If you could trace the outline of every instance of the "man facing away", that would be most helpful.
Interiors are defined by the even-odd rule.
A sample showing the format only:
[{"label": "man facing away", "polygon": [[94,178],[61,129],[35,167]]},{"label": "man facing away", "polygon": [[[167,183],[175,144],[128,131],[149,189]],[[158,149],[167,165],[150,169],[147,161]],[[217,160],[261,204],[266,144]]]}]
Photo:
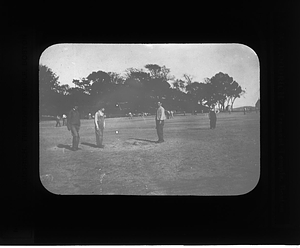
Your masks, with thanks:
[{"label": "man facing away", "polygon": [[77,151],[79,148],[78,149],[79,142],[80,136],[79,138],[80,120],[80,116],[78,110],[78,106],[74,106],[70,111],[68,114],[67,119],[67,127],[69,131],[71,131],[73,137],[72,144],[72,149],[73,151]]},{"label": "man facing away", "polygon": [[164,120],[166,119],[165,110],[162,106],[162,103],[160,102],[158,102],[158,108],[156,112],[156,127],[157,131],[158,139],[157,143],[161,143],[164,142],[163,134]]},{"label": "man facing away", "polygon": [[94,118],[95,125],[95,129],[96,141],[97,147],[102,148],[104,148],[103,143],[102,145],[103,139],[103,133],[105,126],[105,121],[104,108],[100,108],[95,114],[95,120]]}]

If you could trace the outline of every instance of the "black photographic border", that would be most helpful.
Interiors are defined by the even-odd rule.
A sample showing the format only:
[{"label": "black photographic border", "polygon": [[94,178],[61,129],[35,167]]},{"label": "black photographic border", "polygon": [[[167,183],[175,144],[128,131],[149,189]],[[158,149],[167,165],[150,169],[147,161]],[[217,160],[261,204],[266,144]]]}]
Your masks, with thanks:
[{"label": "black photographic border", "polygon": [[[295,123],[297,119],[297,78],[291,77],[297,70],[299,63],[296,58],[299,35],[296,31],[296,15],[291,6],[284,10],[278,5],[269,9],[253,10],[253,15],[239,15],[230,19],[226,24],[211,22],[205,26],[197,25],[200,20],[195,17],[184,23],[178,21],[170,25],[168,30],[154,31],[148,28],[143,29],[133,22],[117,25],[118,33],[114,32],[114,25],[89,26],[69,23],[67,27],[63,25],[52,27],[43,23],[17,28],[17,33],[10,28],[4,39],[9,42],[8,47],[16,47],[13,51],[8,49],[7,54],[17,57],[18,74],[13,70],[17,79],[21,79],[20,94],[21,103],[17,102],[16,107],[23,109],[16,120],[21,120],[20,134],[23,140],[22,145],[17,145],[11,156],[19,157],[19,163],[13,163],[14,176],[10,183],[6,200],[8,204],[7,221],[2,224],[2,239],[4,244],[43,244],[52,245],[61,244],[138,245],[151,244],[231,245],[254,244],[299,244],[299,170],[297,154],[297,136],[299,132]],[[41,52],[50,45],[64,42],[71,43],[213,43],[240,43],[251,47],[257,54],[260,60],[261,126],[261,167],[260,180],[255,189],[246,195],[236,196],[188,196],[154,196],[148,197],[138,196],[57,196],[49,193],[39,184],[38,81],[38,63]],[[288,88],[295,87],[295,91]],[[10,43],[11,36],[14,40]]]}]

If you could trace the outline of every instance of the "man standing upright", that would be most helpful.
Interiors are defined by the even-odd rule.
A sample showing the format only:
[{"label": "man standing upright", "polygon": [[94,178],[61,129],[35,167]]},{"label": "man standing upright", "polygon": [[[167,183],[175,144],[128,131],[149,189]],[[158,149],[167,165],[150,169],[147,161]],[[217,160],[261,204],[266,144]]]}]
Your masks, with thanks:
[{"label": "man standing upright", "polygon": [[103,133],[105,126],[105,121],[104,108],[100,108],[95,114],[95,118],[94,120],[95,124],[95,128],[96,140],[97,147],[102,148],[104,148],[103,143],[102,145],[103,139]]},{"label": "man standing upright", "polygon": [[64,113],[62,117],[63,119],[63,126],[66,126],[67,121],[67,117]]},{"label": "man standing upright", "polygon": [[209,112],[210,125],[210,129],[215,129],[216,127],[216,120],[217,122],[216,112],[214,108],[211,108]]},{"label": "man standing upright", "polygon": [[61,127],[60,119],[61,121],[61,119],[59,115],[57,115],[56,118],[56,127]]},{"label": "man standing upright", "polygon": [[164,120],[166,119],[165,110],[162,106],[162,103],[160,102],[158,102],[158,108],[156,112],[156,127],[157,131],[158,139],[157,143],[161,143],[164,142],[163,134]]},{"label": "man standing upright", "polygon": [[78,110],[78,106],[75,105],[71,110],[68,115],[67,120],[67,127],[69,131],[71,131],[73,137],[72,144],[72,150],[77,152],[79,143],[80,135],[79,137],[80,121],[80,116]]}]

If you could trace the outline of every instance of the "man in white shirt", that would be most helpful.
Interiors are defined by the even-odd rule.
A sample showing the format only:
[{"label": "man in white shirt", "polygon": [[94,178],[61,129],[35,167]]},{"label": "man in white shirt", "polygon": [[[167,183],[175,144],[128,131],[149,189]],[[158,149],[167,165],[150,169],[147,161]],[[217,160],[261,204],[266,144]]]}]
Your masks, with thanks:
[{"label": "man in white shirt", "polygon": [[165,110],[162,106],[162,103],[160,102],[158,102],[158,108],[156,112],[156,127],[157,131],[158,139],[157,143],[161,143],[164,142],[163,134],[164,120],[166,119]]},{"label": "man in white shirt", "polygon": [[67,124],[67,117],[64,113],[62,117],[63,121],[63,126],[66,126]]},{"label": "man in white shirt", "polygon": [[95,114],[94,123],[95,121],[95,127],[96,141],[97,147],[102,148],[104,148],[103,143],[102,145],[103,139],[103,133],[105,126],[105,121],[104,108],[100,108]]}]

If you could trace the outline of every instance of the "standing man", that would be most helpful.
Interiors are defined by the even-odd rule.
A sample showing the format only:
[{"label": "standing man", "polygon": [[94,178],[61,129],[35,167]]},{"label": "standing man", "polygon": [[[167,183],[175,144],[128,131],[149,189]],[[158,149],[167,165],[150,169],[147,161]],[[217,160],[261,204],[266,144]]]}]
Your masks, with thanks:
[{"label": "standing man", "polygon": [[230,114],[231,113],[231,109],[229,103],[226,107],[226,111]]},{"label": "standing man", "polygon": [[63,126],[66,126],[67,118],[67,117],[64,113],[62,117],[63,119]]},{"label": "standing man", "polygon": [[56,118],[56,127],[61,127],[60,119],[61,119],[59,115],[57,115]]},{"label": "standing man", "polygon": [[215,110],[213,109],[214,108],[210,109],[209,115],[210,123],[210,129],[215,129],[216,125],[216,123],[217,119]]},{"label": "standing man", "polygon": [[167,119],[169,119],[169,117],[170,115],[168,110],[166,110],[165,113]]},{"label": "standing man", "polygon": [[164,120],[166,119],[165,110],[162,106],[162,103],[160,102],[158,102],[158,108],[156,112],[156,127],[157,131],[158,139],[157,143],[161,143],[164,142],[163,134]]},{"label": "standing man", "polygon": [[95,124],[95,128],[96,140],[97,147],[102,148],[104,148],[104,145],[102,144],[103,140],[103,131],[105,127],[105,121],[104,108],[100,108],[95,114],[95,118],[94,120]]},{"label": "standing man", "polygon": [[78,106],[75,105],[71,110],[68,115],[67,120],[67,127],[69,131],[71,131],[73,137],[72,144],[72,150],[75,151],[76,151],[80,148],[78,148],[80,136],[79,137],[80,121],[80,116],[78,110]]}]

